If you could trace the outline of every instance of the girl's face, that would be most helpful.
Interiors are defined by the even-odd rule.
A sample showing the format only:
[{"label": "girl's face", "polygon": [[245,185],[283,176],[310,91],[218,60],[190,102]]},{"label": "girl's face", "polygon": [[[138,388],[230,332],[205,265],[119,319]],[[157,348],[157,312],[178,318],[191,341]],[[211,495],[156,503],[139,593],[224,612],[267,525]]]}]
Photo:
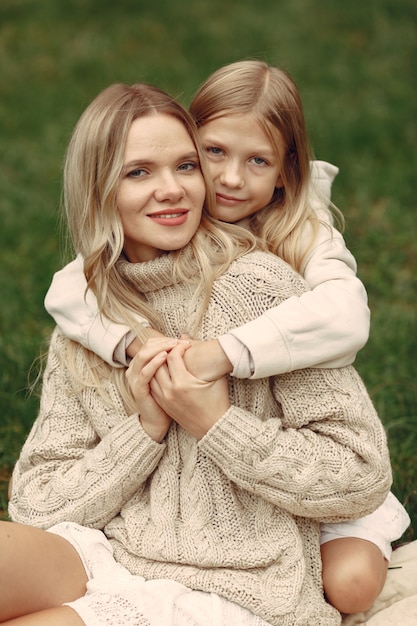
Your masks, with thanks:
[{"label": "girl's face", "polygon": [[280,172],[285,150],[284,142],[280,140],[277,152],[270,140],[253,115],[249,114],[238,115],[234,114],[213,119],[200,127],[199,132],[216,192],[216,209],[214,217],[224,222],[233,223],[253,215],[269,203],[276,187],[282,187]]},{"label": "girl's face", "polygon": [[199,226],[206,190],[195,145],[181,122],[172,116],[165,114],[155,114],[135,119],[129,131],[125,148],[123,173],[117,196],[117,204],[124,231],[124,250],[130,262],[141,262],[153,259],[165,252],[181,249],[190,241]]}]

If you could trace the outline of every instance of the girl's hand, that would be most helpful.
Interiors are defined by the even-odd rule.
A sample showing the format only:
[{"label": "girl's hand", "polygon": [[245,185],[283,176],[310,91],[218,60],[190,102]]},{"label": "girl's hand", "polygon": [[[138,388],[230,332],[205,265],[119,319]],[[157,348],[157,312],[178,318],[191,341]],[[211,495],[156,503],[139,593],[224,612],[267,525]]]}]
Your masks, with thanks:
[{"label": "girl's hand", "polygon": [[184,353],[184,362],[187,370],[194,376],[202,381],[214,381],[221,378],[227,374],[233,371],[233,366],[226,355],[217,339],[203,341],[190,341],[190,348]]},{"label": "girl's hand", "polygon": [[[135,337],[132,342],[128,345],[126,349],[126,353],[130,358],[134,358],[135,356],[143,345],[142,341],[137,337]],[[165,336],[161,333],[151,328],[148,328],[148,335],[152,338],[162,338]]]},{"label": "girl's hand", "polygon": [[126,376],[140,416],[140,421],[144,429],[151,438],[158,442],[162,441],[168,431],[171,422],[171,418],[158,404],[151,395],[150,383],[158,370],[166,361],[169,350],[173,348],[178,342],[174,339],[164,338],[162,339],[150,339],[140,348],[126,372]]},{"label": "girl's hand", "polygon": [[165,364],[160,366],[150,384],[152,396],[159,406],[190,434],[198,439],[202,438],[230,407],[227,381],[225,377],[218,380],[209,382],[196,378],[187,369],[184,362],[184,354],[188,352],[186,344],[179,344],[168,353]]}]

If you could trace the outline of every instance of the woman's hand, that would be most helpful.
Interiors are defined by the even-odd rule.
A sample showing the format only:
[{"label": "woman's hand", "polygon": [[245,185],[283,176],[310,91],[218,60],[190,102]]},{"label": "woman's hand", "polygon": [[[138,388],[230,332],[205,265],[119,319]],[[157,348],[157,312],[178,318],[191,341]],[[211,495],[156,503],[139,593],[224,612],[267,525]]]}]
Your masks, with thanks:
[{"label": "woman's hand", "polygon": [[180,343],[170,351],[163,364],[159,367],[150,383],[152,396],[159,406],[190,434],[198,439],[202,438],[208,431],[230,407],[227,382],[226,378],[208,382],[197,378],[188,371],[184,362],[184,356],[190,348],[185,344]]},{"label": "woman's hand", "polygon": [[[217,339],[202,341],[190,340],[185,334],[181,337],[190,341],[190,348],[185,352],[184,357],[185,365],[189,372],[202,381],[214,381],[233,371],[233,366],[226,355]],[[128,356],[132,358],[138,353],[143,344],[137,337],[129,345],[126,351]],[[156,337],[163,338],[162,334],[152,329],[147,330],[151,334],[152,338]]]},{"label": "woman's hand", "polygon": [[150,384],[158,369],[166,362],[168,351],[172,349],[178,343],[176,339],[164,338],[160,339],[149,339],[139,350],[131,362],[126,374],[127,380],[135,401],[140,417],[140,421],[144,429],[151,438],[158,442],[162,441],[168,431],[171,421],[170,417],[158,404],[154,399],[151,392]]}]

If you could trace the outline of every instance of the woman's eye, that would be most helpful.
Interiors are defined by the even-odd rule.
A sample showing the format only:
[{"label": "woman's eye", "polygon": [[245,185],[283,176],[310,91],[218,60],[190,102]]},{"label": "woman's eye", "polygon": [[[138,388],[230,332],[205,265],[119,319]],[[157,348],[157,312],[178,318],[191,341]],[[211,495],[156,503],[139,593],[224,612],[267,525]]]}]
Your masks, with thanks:
[{"label": "woman's eye", "polygon": [[199,168],[198,163],[194,162],[187,162],[182,164],[181,164],[178,169],[181,171],[192,171]]},{"label": "woman's eye", "polygon": [[129,171],[127,174],[128,177],[133,178],[138,178],[143,176],[146,174],[146,170],[142,169],[134,169],[136,170]]}]

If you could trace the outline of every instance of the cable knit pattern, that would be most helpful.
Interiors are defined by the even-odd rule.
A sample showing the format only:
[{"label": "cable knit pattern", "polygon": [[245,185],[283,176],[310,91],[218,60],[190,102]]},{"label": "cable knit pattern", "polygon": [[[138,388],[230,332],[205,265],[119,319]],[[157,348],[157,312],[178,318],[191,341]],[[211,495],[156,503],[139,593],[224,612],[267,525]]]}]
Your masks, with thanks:
[{"label": "cable knit pattern", "polygon": [[[94,389],[72,393],[64,357],[66,340],[57,329],[53,335],[39,415],[16,467],[10,512],[14,520],[46,527],[68,520],[104,530],[111,541],[116,559],[130,571],[150,579],[170,578],[192,588],[222,595],[276,626],[336,626],[341,616],[323,600],[319,546],[319,521],[340,521],[368,514],[384,500],[392,481],[385,433],[362,382],[353,368],[300,370],[270,379],[244,381],[231,377],[229,383],[231,407],[199,442],[173,423],[162,445],[153,441],[144,433],[136,416],[127,416],[112,384],[103,380],[115,405],[111,408]],[[198,338],[211,338],[254,318],[286,298],[306,291],[303,280],[288,266],[275,256],[255,251],[233,262],[228,271],[215,282]],[[142,265],[120,262],[122,274],[160,311],[168,335],[177,336],[189,329],[191,284],[173,284],[173,257],[166,255]]]}]

